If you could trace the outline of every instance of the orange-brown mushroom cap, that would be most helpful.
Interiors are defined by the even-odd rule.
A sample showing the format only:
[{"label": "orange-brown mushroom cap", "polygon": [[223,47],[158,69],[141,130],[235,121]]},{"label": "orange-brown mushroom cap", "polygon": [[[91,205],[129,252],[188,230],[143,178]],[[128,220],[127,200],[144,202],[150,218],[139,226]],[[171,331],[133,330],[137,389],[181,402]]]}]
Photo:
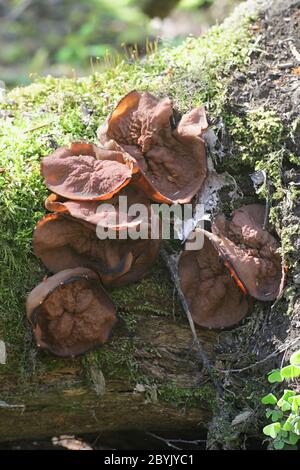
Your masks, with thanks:
[{"label": "orange-brown mushroom cap", "polygon": [[50,214],[41,219],[35,228],[33,240],[34,252],[51,272],[56,273],[62,270],[79,266],[85,266],[97,272],[105,285],[114,287],[137,281],[147,274],[158,254],[160,244],[160,240],[142,239],[99,239],[94,226],[81,220],[77,220],[62,214]]},{"label": "orange-brown mushroom cap", "polygon": [[78,267],[74,269],[64,270],[46,279],[31,291],[27,299],[26,308],[27,316],[33,326],[34,335],[38,346],[60,356],[75,356],[103,344],[107,341],[116,322],[116,309],[111,299],[104,290],[96,273],[86,268]]},{"label": "orange-brown mushroom cap", "polygon": [[215,218],[212,225],[212,234],[206,233],[211,240],[220,254],[227,263],[230,270],[232,270],[251,296],[259,300],[266,301],[276,299],[280,294],[283,288],[285,275],[280,254],[278,252],[279,244],[275,238],[268,231],[263,229],[265,209],[264,205],[255,204],[242,207],[234,212],[231,221],[225,219],[224,215],[220,215]]},{"label": "orange-brown mushroom cap", "polygon": [[207,237],[204,237],[204,244],[202,249],[195,251],[185,251],[180,255],[178,266],[181,289],[186,299],[193,319],[195,323],[203,327],[220,329],[230,327],[240,322],[246,315],[248,311],[248,300],[236,284],[230,275],[213,244]]},{"label": "orange-brown mushroom cap", "polygon": [[[99,227],[108,228],[113,229],[117,231],[148,224],[150,215],[150,202],[143,192],[133,185],[128,185],[122,190],[108,201],[75,201],[66,199],[53,193],[49,195],[45,202],[45,206],[49,211],[68,215],[77,219]],[[142,204],[146,209],[144,214],[139,213],[138,215],[128,213],[128,209],[135,204]],[[120,200],[122,196],[125,200]],[[123,201],[125,201],[123,206]]]},{"label": "orange-brown mushroom cap", "polygon": [[134,172],[135,161],[124,152],[99,148],[94,145],[85,143],[72,143],[70,148],[64,147],[58,149],[50,155],[42,159],[41,166],[41,172],[45,179],[46,186],[53,192],[68,199],[85,201],[102,200],[108,199],[129,183]]},{"label": "orange-brown mushroom cap", "polygon": [[208,126],[204,108],[198,108],[183,116],[176,129],[172,128],[173,113],[171,100],[167,98],[159,100],[147,92],[143,93],[133,91],[122,99],[109,118],[107,123],[98,130],[98,137],[104,145],[111,139],[115,141],[137,161],[141,173],[137,183],[149,197],[158,202],[171,203],[188,203],[200,189],[206,177],[207,167],[203,135]]}]

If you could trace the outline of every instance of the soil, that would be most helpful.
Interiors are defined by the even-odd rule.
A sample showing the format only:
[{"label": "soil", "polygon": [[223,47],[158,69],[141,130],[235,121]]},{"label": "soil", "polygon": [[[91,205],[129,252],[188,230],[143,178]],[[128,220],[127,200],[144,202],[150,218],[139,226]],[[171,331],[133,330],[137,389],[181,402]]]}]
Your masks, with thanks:
[{"label": "soil", "polygon": [[[300,97],[300,0],[289,0],[288,2],[276,1],[275,6],[270,10],[254,24],[253,30],[256,34],[255,50],[252,54],[251,64],[246,73],[236,72],[229,91],[229,110],[231,106],[235,114],[242,115],[252,110],[262,107],[275,111],[281,119],[285,126],[290,129],[293,122],[299,117]],[[300,124],[299,119],[297,126],[293,133],[293,137],[288,139],[287,144],[291,151],[300,156]]]}]

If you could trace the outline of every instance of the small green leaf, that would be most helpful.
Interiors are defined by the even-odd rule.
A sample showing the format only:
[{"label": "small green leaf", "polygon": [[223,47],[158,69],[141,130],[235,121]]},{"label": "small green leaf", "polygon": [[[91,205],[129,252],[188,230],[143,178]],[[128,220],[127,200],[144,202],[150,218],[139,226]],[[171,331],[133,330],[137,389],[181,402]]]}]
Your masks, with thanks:
[{"label": "small green leaf", "polygon": [[294,365],[290,365],[281,369],[281,376],[286,379],[293,379],[299,376],[300,376],[300,367]]},{"label": "small green leaf", "polygon": [[282,411],[278,410],[274,410],[272,414],[272,418],[271,418],[273,422],[275,422],[281,419],[283,415]]},{"label": "small green leaf", "polygon": [[275,443],[273,444],[275,449],[277,450],[281,450],[283,449],[285,444],[284,441],[281,440],[277,440],[273,442]]},{"label": "small green leaf", "polygon": [[280,431],[281,427],[280,423],[279,422],[275,422],[277,423],[270,424],[264,427],[263,429],[263,433],[268,436],[273,437],[271,438],[275,439]]},{"label": "small green leaf", "polygon": [[291,404],[286,401],[284,401],[282,405],[280,407],[283,412],[291,410],[291,406],[292,408]]},{"label": "small green leaf", "polygon": [[297,413],[298,411],[299,406],[296,400],[293,400],[291,403],[291,408],[294,413]]},{"label": "small green leaf", "polygon": [[296,414],[294,413],[290,415],[291,423],[293,426],[300,421],[300,417],[297,412],[297,414]]},{"label": "small green leaf", "polygon": [[284,390],[284,393],[278,402],[278,405],[282,404],[284,401],[288,401],[289,398],[297,394],[295,393],[297,392],[290,390]]},{"label": "small green leaf", "polygon": [[275,395],[271,393],[267,394],[269,395],[264,396],[261,400],[262,404],[268,405],[272,405],[277,403],[277,399]]},{"label": "small green leaf", "polygon": [[290,396],[288,399],[288,402],[291,403],[292,403],[296,402],[299,407],[300,405],[300,395],[292,395],[294,396]]},{"label": "small green leaf", "polygon": [[273,411],[271,408],[267,408],[266,412],[266,416],[268,419],[271,415],[272,417]]},{"label": "small green leaf", "polygon": [[291,431],[288,439],[288,442],[287,443],[291,445],[293,445],[297,444],[297,443],[300,438],[300,436],[299,436],[292,432]]},{"label": "small green leaf", "polygon": [[276,369],[277,370],[273,370],[268,376],[268,381],[271,383],[282,382],[283,380],[283,376],[282,378],[280,370]]},{"label": "small green leaf", "polygon": [[296,435],[300,438],[300,419],[299,422],[298,420],[294,426],[294,431]]},{"label": "small green leaf", "polygon": [[289,417],[282,426],[282,430],[287,431],[291,431],[292,429],[291,418],[289,415]]},{"label": "small green leaf", "polygon": [[278,400],[277,405],[283,411],[287,411],[291,409],[290,398],[296,395],[296,392],[295,392],[291,390],[284,390],[284,393],[280,399]]},{"label": "small green leaf", "polygon": [[293,365],[297,365],[295,366],[299,365],[300,367],[300,350],[299,350],[295,352],[291,355],[290,360],[290,364]]}]

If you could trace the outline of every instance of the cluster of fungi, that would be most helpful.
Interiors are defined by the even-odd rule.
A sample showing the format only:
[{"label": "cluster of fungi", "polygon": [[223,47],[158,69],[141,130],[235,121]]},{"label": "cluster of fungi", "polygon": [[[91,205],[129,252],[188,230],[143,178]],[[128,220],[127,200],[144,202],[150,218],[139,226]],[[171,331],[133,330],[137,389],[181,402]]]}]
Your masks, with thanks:
[{"label": "cluster of fungi", "polygon": [[[99,146],[81,142],[72,143],[69,147],[63,147],[41,160],[41,171],[48,189],[52,192],[46,200],[45,207],[50,212],[39,221],[34,231],[33,240],[34,253],[52,274],[41,283],[29,294],[26,305],[27,315],[33,327],[36,342],[40,347],[60,356],[74,356],[106,342],[117,320],[115,306],[107,292],[108,288],[120,287],[143,278],[153,265],[159,253],[161,240],[149,237],[133,239],[121,235],[131,227],[138,227],[146,223],[140,215],[133,217],[123,213],[119,203],[119,195],[127,196],[128,205],[139,203],[150,209],[151,202],[173,204],[187,204],[200,192],[208,172],[204,139],[204,135],[208,126],[204,107],[197,108],[186,114],[179,120],[175,118],[171,100],[167,98],[159,100],[147,92],[132,91],[121,100],[106,122],[98,131]],[[282,264],[276,239],[263,228],[264,206],[250,204],[235,211],[230,222],[222,214],[214,218],[210,232],[199,228],[204,237],[204,248],[197,251],[183,251],[178,261],[178,272],[182,289],[195,323],[207,328],[224,328],[236,324],[248,313],[250,297],[262,300],[274,300],[280,294],[283,285]],[[99,226],[113,230],[115,237],[102,239],[96,234]],[[109,206],[118,217],[112,225]]]}]

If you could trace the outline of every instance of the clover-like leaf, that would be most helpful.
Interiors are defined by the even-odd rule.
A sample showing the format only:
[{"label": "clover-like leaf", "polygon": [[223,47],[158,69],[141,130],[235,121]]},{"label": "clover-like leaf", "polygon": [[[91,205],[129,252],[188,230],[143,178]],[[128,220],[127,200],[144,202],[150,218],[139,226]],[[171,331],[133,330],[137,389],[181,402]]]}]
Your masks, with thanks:
[{"label": "clover-like leaf", "polygon": [[271,393],[267,394],[269,395],[264,396],[261,400],[262,404],[269,405],[273,405],[277,403],[277,399],[275,395]]},{"label": "clover-like leaf", "polygon": [[279,369],[278,369],[271,371],[271,372],[268,376],[268,381],[271,383],[282,382],[284,380]]},{"label": "clover-like leaf", "polygon": [[276,422],[277,421],[283,417],[283,412],[280,410],[274,410],[272,414],[272,418],[271,418],[273,422]]},{"label": "clover-like leaf", "polygon": [[280,423],[279,422],[275,422],[264,427],[263,429],[263,433],[266,435],[275,439],[280,431],[281,427]]},{"label": "clover-like leaf", "polygon": [[291,365],[300,366],[300,350],[299,350],[295,352],[291,355],[290,359],[290,363]]},{"label": "clover-like leaf", "polygon": [[296,395],[296,393],[294,396],[290,396],[288,399],[288,402],[292,404],[292,403],[296,403],[299,407],[300,405],[300,395]]},{"label": "clover-like leaf", "polygon": [[300,376],[300,367],[294,365],[290,365],[283,368],[282,368],[280,372],[282,377],[289,380],[297,377]]},{"label": "clover-like leaf", "polygon": [[282,430],[285,431],[292,431],[293,427],[292,422],[291,423],[292,419],[292,418],[293,417],[289,416],[282,426]]},{"label": "clover-like leaf", "polygon": [[282,396],[278,402],[278,404],[283,402],[284,401],[288,401],[289,398],[296,395],[296,392],[292,390],[284,390],[284,392]]},{"label": "clover-like leaf", "polygon": [[275,449],[277,450],[281,450],[283,449],[285,444],[283,440],[279,439],[275,441],[274,442],[273,444]]},{"label": "clover-like leaf", "polygon": [[290,432],[287,441],[288,444],[293,445],[297,444],[297,443],[300,438],[300,436],[299,436],[293,432]]}]

